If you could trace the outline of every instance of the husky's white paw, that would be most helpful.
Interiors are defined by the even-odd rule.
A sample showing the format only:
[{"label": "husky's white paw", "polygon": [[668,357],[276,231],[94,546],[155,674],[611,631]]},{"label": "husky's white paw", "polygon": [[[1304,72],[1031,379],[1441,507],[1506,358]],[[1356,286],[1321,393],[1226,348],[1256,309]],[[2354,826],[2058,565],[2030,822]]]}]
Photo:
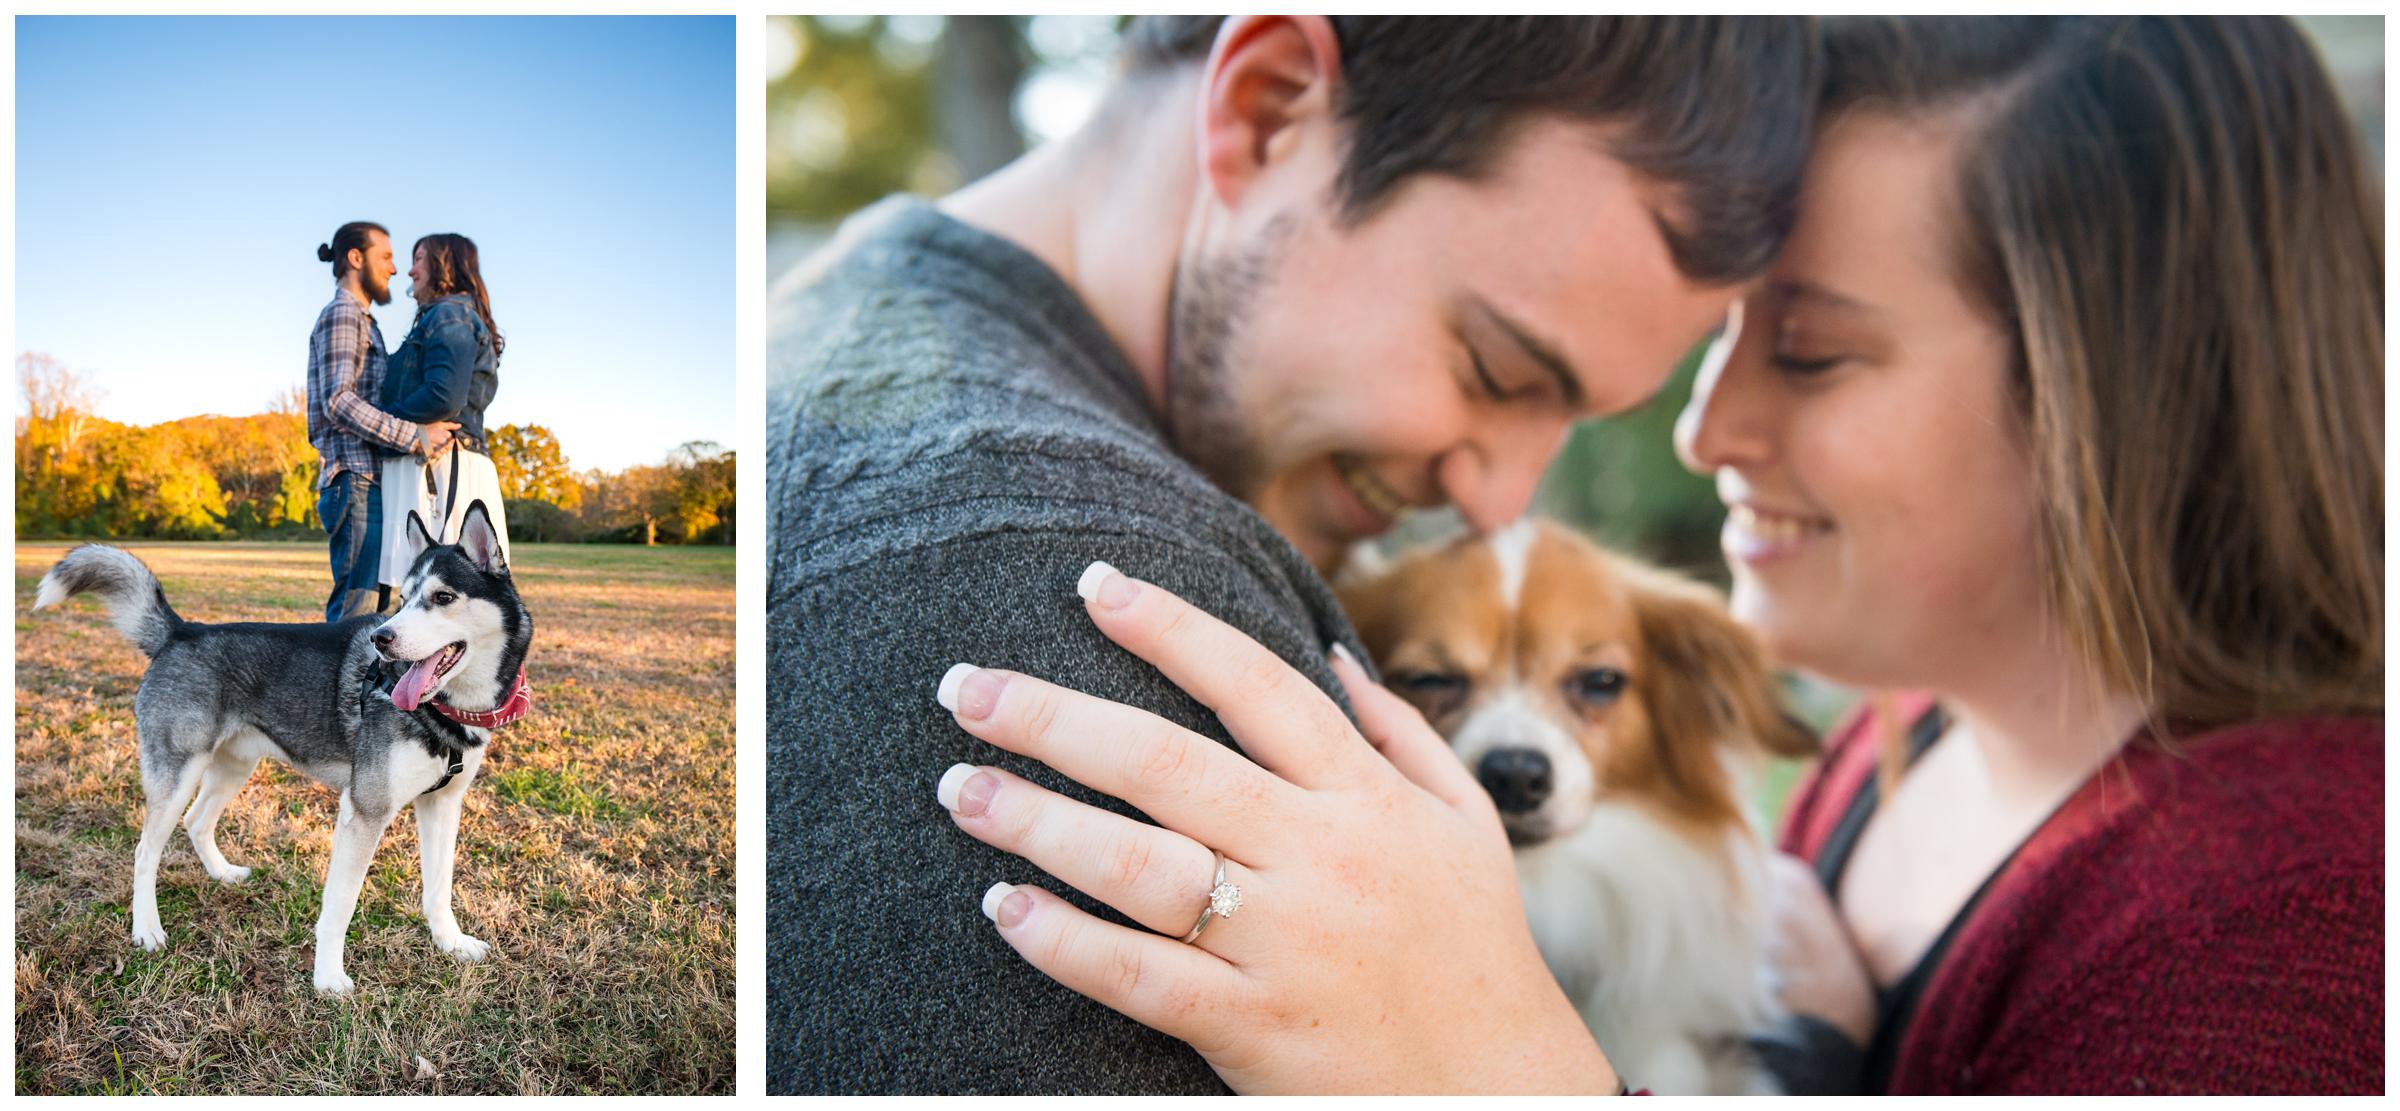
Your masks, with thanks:
[{"label": "husky's white paw", "polygon": [[144,922],[137,920],[132,928],[132,937],[135,944],[145,951],[155,952],[162,948],[167,940],[162,925],[154,921]]},{"label": "husky's white paw", "polygon": [[436,935],[435,940],[438,947],[444,952],[462,961],[480,962],[489,954],[489,944],[463,933],[447,935]]},{"label": "husky's white paw", "polygon": [[252,873],[251,867],[227,864],[222,870],[210,869],[208,874],[220,882],[228,884],[238,884],[246,880]]},{"label": "husky's white paw", "polygon": [[321,994],[333,996],[346,996],[352,994],[355,988],[354,981],[344,972],[338,968],[330,970],[317,969],[314,976],[314,989]]}]

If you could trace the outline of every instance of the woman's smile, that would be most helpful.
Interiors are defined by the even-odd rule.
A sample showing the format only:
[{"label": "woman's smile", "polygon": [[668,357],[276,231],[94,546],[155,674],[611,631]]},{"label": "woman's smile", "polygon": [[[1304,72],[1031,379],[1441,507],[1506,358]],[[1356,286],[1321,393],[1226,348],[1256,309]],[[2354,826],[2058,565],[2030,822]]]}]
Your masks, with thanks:
[{"label": "woman's smile", "polygon": [[1832,532],[1834,527],[1829,519],[1768,510],[1748,503],[1737,503],[1729,506],[1722,534],[1723,549],[1729,557],[1754,567],[1778,561],[1804,550],[1811,542]]}]

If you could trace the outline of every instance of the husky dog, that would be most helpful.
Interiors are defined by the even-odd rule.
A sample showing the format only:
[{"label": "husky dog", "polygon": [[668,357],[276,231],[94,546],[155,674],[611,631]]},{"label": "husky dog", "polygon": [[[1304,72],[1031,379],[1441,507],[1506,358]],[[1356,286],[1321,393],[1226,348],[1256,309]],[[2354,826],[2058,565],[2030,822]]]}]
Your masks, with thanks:
[{"label": "husky dog", "polygon": [[135,945],[154,951],[166,943],[155,900],[156,869],[179,813],[197,855],[212,878],[238,884],[251,870],[226,861],[214,838],[215,822],[262,757],[277,759],[341,794],[317,934],[313,984],[320,993],[348,994],[355,986],[343,967],[345,936],[366,871],[384,830],[403,806],[415,805],[422,859],[424,914],[438,948],[462,960],[481,960],[489,947],[461,931],[450,907],[453,861],[464,796],[478,771],[491,726],[515,718],[528,704],[521,677],[533,623],[518,599],[487,511],[478,500],[463,515],[459,544],[441,545],[413,511],[406,520],[413,558],[395,615],[355,617],[335,624],[197,623],[178,617],[148,567],[120,548],[87,544],[68,553],[40,582],[36,610],[86,591],[103,598],[119,631],[152,660],[134,702],[147,810],[133,865],[132,934]]}]

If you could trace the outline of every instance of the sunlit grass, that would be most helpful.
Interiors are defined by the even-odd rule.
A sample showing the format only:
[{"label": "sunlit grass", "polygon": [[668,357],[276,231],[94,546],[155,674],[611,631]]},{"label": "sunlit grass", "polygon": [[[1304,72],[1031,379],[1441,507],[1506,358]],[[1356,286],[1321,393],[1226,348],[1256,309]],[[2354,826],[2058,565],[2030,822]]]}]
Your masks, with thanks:
[{"label": "sunlit grass", "polygon": [[[70,545],[42,543],[17,547],[16,1081],[19,1093],[730,1093],[734,1049],[733,828],[733,551],[518,544],[516,577],[536,620],[536,714],[502,731],[466,804],[455,898],[462,927],[494,946],[490,962],[464,966],[434,949],[419,915],[415,824],[404,815],[383,839],[351,929],[347,967],[361,989],[351,1000],[322,1000],[310,987],[313,934],[336,800],[330,792],[268,764],[226,810],[218,836],[230,860],[256,868],[244,885],[209,881],[179,830],[160,869],[159,906],[170,940],[156,955],[133,948],[128,935],[131,857],[142,810],[131,703],[146,661],[116,634],[93,599],[32,615],[33,584]],[[127,544],[157,572],[176,610],[191,620],[310,620],[320,612],[326,590],[323,548],[287,544]]]}]

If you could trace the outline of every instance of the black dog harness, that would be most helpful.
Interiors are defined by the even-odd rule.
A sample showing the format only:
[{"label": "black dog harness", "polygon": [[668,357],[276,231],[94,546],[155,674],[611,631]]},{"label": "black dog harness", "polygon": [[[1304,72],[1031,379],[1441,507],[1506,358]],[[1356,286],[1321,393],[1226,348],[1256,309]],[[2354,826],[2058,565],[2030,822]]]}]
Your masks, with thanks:
[{"label": "black dog harness", "polygon": [[445,745],[449,755],[447,766],[444,774],[438,782],[421,794],[429,795],[441,790],[463,771],[463,750]]},{"label": "black dog harness", "polygon": [[[448,756],[445,772],[435,784],[421,793],[419,797],[440,791],[463,772],[464,748],[440,737],[437,741]],[[367,702],[376,695],[385,693],[378,683],[375,669],[369,668],[362,672],[359,700],[362,721]],[[445,722],[444,729],[459,729],[456,725]]]}]

